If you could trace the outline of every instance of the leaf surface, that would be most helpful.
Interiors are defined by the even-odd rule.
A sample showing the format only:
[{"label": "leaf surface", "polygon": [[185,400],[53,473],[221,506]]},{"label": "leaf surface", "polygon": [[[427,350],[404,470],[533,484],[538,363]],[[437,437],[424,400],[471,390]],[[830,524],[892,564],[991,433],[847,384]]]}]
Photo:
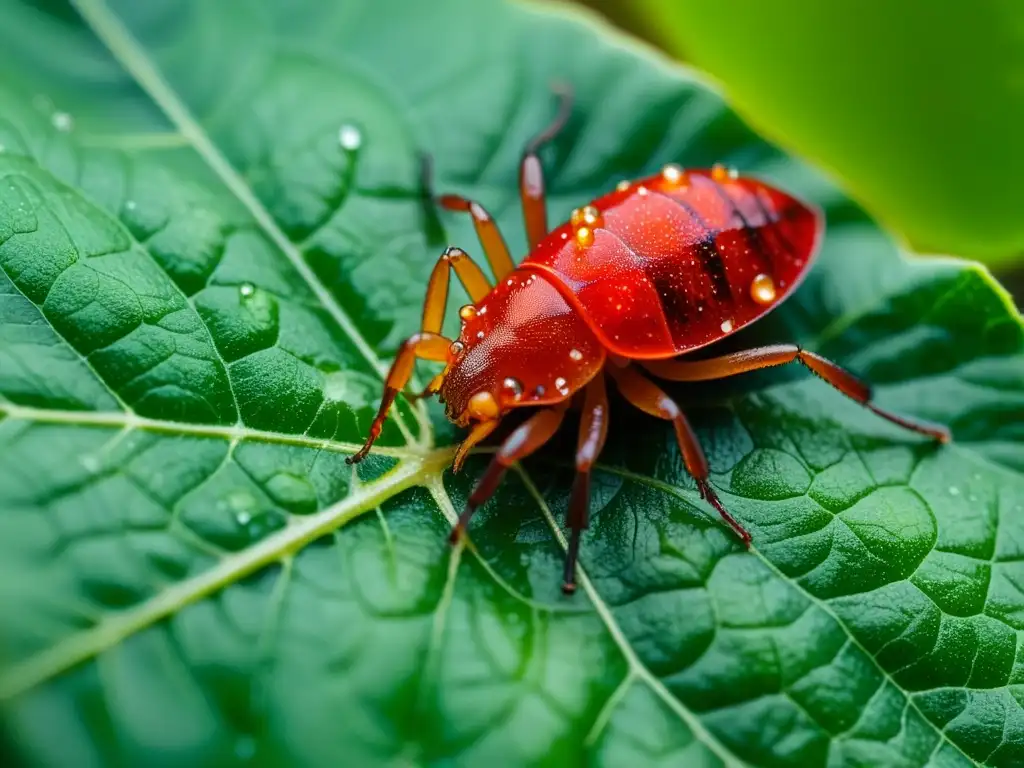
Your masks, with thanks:
[{"label": "leaf surface", "polygon": [[[583,19],[486,0],[445,0],[422,8],[403,2],[76,2],[76,8],[4,0],[0,51],[0,323],[0,694],[6,737],[18,762],[33,765],[161,764],[918,766],[1015,765],[1024,758],[1017,652],[1024,617],[1024,361],[1022,325],[998,287],[978,268],[948,259],[909,263],[869,219],[818,176],[753,135],[707,87]],[[610,186],[673,161],[696,167],[725,161],[821,204],[830,224],[821,260],[795,297],[739,341],[796,340],[873,380],[881,405],[951,425],[955,442],[939,449],[889,425],[796,370],[673,392],[691,409],[724,502],[754,533],[755,549],[744,552],[700,499],[666,427],[614,404],[611,438],[597,473],[578,596],[566,599],[558,591],[573,430],[513,474],[472,525],[472,547],[449,549],[444,536],[487,457],[474,457],[459,476],[446,471],[457,435],[438,414],[402,405],[373,456],[355,471],[343,463],[364,435],[380,394],[379,375],[402,338],[415,330],[427,274],[448,241],[479,252],[469,222],[427,205],[418,167],[421,152],[435,157],[437,188],[478,198],[496,216],[516,254],[526,248],[515,192],[519,151],[553,112],[550,81],[572,82],[578,102],[568,129],[545,154],[556,218]]]}]

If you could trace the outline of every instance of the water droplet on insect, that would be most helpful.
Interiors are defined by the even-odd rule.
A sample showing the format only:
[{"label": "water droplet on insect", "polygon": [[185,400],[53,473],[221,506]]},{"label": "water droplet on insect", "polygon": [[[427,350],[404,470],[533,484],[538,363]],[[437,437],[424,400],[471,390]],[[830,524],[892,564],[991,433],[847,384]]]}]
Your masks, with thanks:
[{"label": "water droplet on insect", "polygon": [[958,496],[960,493],[960,489],[955,486],[950,486],[948,490],[949,490],[950,495],[954,496]]},{"label": "water droplet on insect", "polygon": [[51,117],[52,124],[58,131],[67,132],[73,129],[73,118],[68,112],[57,111]]},{"label": "water droplet on insect", "polygon": [[583,226],[576,230],[575,236],[577,244],[583,247],[587,247],[593,244],[594,240],[594,235],[592,230],[588,227]]},{"label": "water droplet on insect", "polygon": [[579,350],[574,348],[569,351],[569,357],[574,361],[579,361],[583,359],[583,354]]},{"label": "water droplet on insect", "polygon": [[239,287],[239,292],[242,297],[247,298],[252,297],[255,292],[255,287],[252,283],[244,282]]},{"label": "water droplet on insect", "polygon": [[721,182],[731,179],[735,179],[738,178],[738,171],[733,168],[728,168],[721,164],[716,163],[711,170],[711,176],[714,181]]},{"label": "water droplet on insect", "polygon": [[536,397],[541,397],[545,394],[546,390],[543,385],[536,385],[534,392]]},{"label": "water droplet on insect", "polygon": [[733,330],[734,326],[734,322],[731,318],[724,320],[721,324],[721,329],[723,333],[729,333]]},{"label": "water droplet on insect", "polygon": [[630,189],[632,182],[628,180],[621,180],[616,186],[616,191],[623,192],[627,191]]},{"label": "water droplet on insect", "polygon": [[465,349],[465,345],[460,341],[454,341],[449,348],[449,352],[452,357],[457,356],[461,354]]},{"label": "water droplet on insect", "polygon": [[521,396],[523,391],[523,385],[519,380],[512,377],[506,377],[503,382],[503,388],[511,393],[517,401]]},{"label": "water droplet on insect", "polygon": [[640,186],[637,190],[637,194],[641,196],[646,196],[648,193],[648,189],[644,186]]},{"label": "water droplet on insect", "polygon": [[92,473],[98,472],[101,466],[100,461],[96,456],[89,454],[85,454],[80,457],[80,463],[87,472]]},{"label": "water droplet on insect", "polygon": [[767,305],[772,303],[776,298],[776,290],[774,282],[771,276],[762,273],[755,276],[750,287],[750,294],[754,301],[762,305]]},{"label": "water droplet on insect", "polygon": [[679,164],[668,164],[663,167],[661,174],[663,179],[670,184],[679,184],[683,181],[684,175],[684,170]]},{"label": "water droplet on insect", "polygon": [[338,136],[338,140],[341,147],[347,151],[355,151],[362,145],[362,136],[361,132],[356,126],[349,124],[343,124],[339,129]]},{"label": "water droplet on insect", "polygon": [[459,315],[461,319],[467,321],[471,319],[477,315],[477,310],[475,306],[471,305],[465,305],[459,309]]},{"label": "water droplet on insect", "polygon": [[569,394],[569,390],[566,379],[562,377],[557,377],[554,382],[556,388],[563,396]]},{"label": "water droplet on insect", "polygon": [[476,337],[478,340],[482,340],[485,336],[484,330],[483,332],[482,330],[477,332]]}]

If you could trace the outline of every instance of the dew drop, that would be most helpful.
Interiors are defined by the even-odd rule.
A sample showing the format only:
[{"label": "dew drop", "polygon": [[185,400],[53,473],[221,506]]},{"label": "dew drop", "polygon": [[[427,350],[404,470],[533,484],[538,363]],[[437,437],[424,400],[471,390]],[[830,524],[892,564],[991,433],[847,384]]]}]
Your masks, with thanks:
[{"label": "dew drop", "polygon": [[362,141],[362,136],[361,132],[356,126],[349,124],[344,124],[339,128],[338,139],[341,148],[347,151],[354,151],[360,148]]},{"label": "dew drop", "polygon": [[616,191],[623,192],[627,191],[630,189],[632,182],[628,180],[622,180],[615,187]]},{"label": "dew drop", "polygon": [[728,168],[721,164],[716,163],[711,170],[711,176],[714,181],[719,182],[738,178],[738,171],[733,168]]},{"label": "dew drop", "polygon": [[477,332],[476,337],[479,341],[480,340],[484,339],[485,335],[484,330],[483,332],[482,330]]},{"label": "dew drop", "polygon": [[756,303],[763,305],[768,305],[775,301],[776,297],[776,290],[774,282],[771,276],[762,273],[755,276],[751,283],[750,290],[751,296]]},{"label": "dew drop", "polygon": [[52,124],[58,131],[67,132],[73,129],[73,118],[68,112],[57,111],[52,114],[51,119]]},{"label": "dew drop", "polygon": [[955,486],[950,486],[948,490],[951,496],[959,496],[960,494],[960,489]]},{"label": "dew drop", "polygon": [[540,397],[544,396],[546,390],[543,385],[536,385],[534,392],[535,396]]},{"label": "dew drop", "polygon": [[460,341],[454,341],[449,348],[449,352],[451,356],[455,357],[461,354],[465,350],[465,345]]},{"label": "dew drop", "polygon": [[87,472],[91,473],[95,473],[99,471],[101,465],[100,461],[96,456],[89,454],[85,454],[80,457],[80,463]]},{"label": "dew drop", "polygon": [[252,520],[252,514],[247,511],[238,511],[235,515],[235,519],[237,523],[244,526],[249,524]]},{"label": "dew drop", "polygon": [[559,393],[564,396],[569,394],[569,390],[566,379],[562,377],[557,377],[554,382],[554,384]]},{"label": "dew drop", "polygon": [[583,359],[583,355],[581,351],[574,348],[569,351],[569,357],[574,361],[578,362]]},{"label": "dew drop", "polygon": [[670,184],[680,184],[684,177],[684,170],[679,164],[668,164],[663,167],[661,174],[663,179]]},{"label": "dew drop", "polygon": [[519,380],[513,377],[506,377],[503,382],[503,388],[512,394],[514,398],[518,400],[521,396],[523,392],[523,385]]},{"label": "dew drop", "polygon": [[648,189],[644,186],[640,186],[637,191],[637,194],[641,196],[646,196],[648,193]]},{"label": "dew drop", "polygon": [[465,305],[459,309],[459,315],[462,320],[467,321],[473,319],[477,314],[477,310],[475,306],[471,305]]},{"label": "dew drop", "polygon": [[730,318],[723,321],[720,326],[723,333],[730,333],[734,328],[734,321]]},{"label": "dew drop", "polygon": [[252,283],[244,282],[239,287],[239,292],[242,297],[247,298],[252,297],[255,292],[255,287]]},{"label": "dew drop", "polygon": [[588,227],[582,226],[576,230],[575,237],[577,244],[583,247],[587,247],[593,244],[594,240],[594,232]]},{"label": "dew drop", "polygon": [[561,239],[565,240],[568,239],[568,233],[564,232],[561,235]]},{"label": "dew drop", "polygon": [[131,211],[135,210],[137,207],[137,203],[133,200],[127,200],[124,205],[125,209]]}]

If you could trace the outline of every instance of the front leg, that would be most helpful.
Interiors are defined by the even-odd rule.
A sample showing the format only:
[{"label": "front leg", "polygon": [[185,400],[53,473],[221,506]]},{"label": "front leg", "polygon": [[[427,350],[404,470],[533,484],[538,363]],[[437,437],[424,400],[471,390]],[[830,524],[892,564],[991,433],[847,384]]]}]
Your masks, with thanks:
[{"label": "front leg", "polygon": [[379,409],[371,425],[367,439],[361,449],[352,456],[346,459],[346,464],[356,464],[365,458],[381,431],[389,410],[397,395],[406,385],[411,375],[416,358],[441,362],[447,362],[451,340],[435,333],[421,332],[410,337],[402,344],[385,380],[385,389]]}]

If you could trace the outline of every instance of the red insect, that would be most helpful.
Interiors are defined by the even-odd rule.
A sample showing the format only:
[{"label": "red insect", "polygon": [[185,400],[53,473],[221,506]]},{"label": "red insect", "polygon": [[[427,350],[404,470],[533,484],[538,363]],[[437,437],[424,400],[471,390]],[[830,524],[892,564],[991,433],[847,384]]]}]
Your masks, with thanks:
[{"label": "red insect", "polygon": [[[427,289],[421,330],[403,343],[387,377],[383,399],[364,446],[348,462],[358,462],[367,455],[397,394],[408,382],[415,357],[446,364],[422,394],[440,393],[449,420],[471,430],[453,459],[456,472],[472,447],[489,435],[512,408],[540,408],[506,438],[471,495],[451,537],[456,541],[474,513],[494,493],[507,467],[537,450],[554,435],[571,403],[582,407],[574,482],[568,510],[569,544],[565,561],[564,592],[573,593],[580,532],[588,527],[589,473],[605,442],[608,425],[606,375],[633,406],[673,424],[684,464],[703,496],[748,546],[751,536],[725,508],[708,482],[709,466],[692,428],[678,406],[644,372],[672,381],[699,381],[721,378],[797,360],[841,392],[893,423],[946,442],[950,434],[944,427],[910,420],[874,406],[869,386],[837,364],[792,344],[773,345],[690,362],[677,358],[723,338],[762,317],[790,295],[808,271],[821,237],[824,219],[816,210],[776,188],[717,166],[709,170],[687,170],[668,164],[659,175],[620,184],[614,191],[573,212],[571,220],[547,232],[543,172],[536,150],[555,136],[569,118],[570,100],[565,94],[557,120],[525,148],[520,167],[520,191],[531,254],[516,268],[495,222],[478,203],[447,194],[437,200],[445,209],[469,213],[498,284],[494,286],[464,251],[450,246],[435,265]],[[462,329],[456,342],[440,335],[452,268],[474,302],[460,309]]]}]

